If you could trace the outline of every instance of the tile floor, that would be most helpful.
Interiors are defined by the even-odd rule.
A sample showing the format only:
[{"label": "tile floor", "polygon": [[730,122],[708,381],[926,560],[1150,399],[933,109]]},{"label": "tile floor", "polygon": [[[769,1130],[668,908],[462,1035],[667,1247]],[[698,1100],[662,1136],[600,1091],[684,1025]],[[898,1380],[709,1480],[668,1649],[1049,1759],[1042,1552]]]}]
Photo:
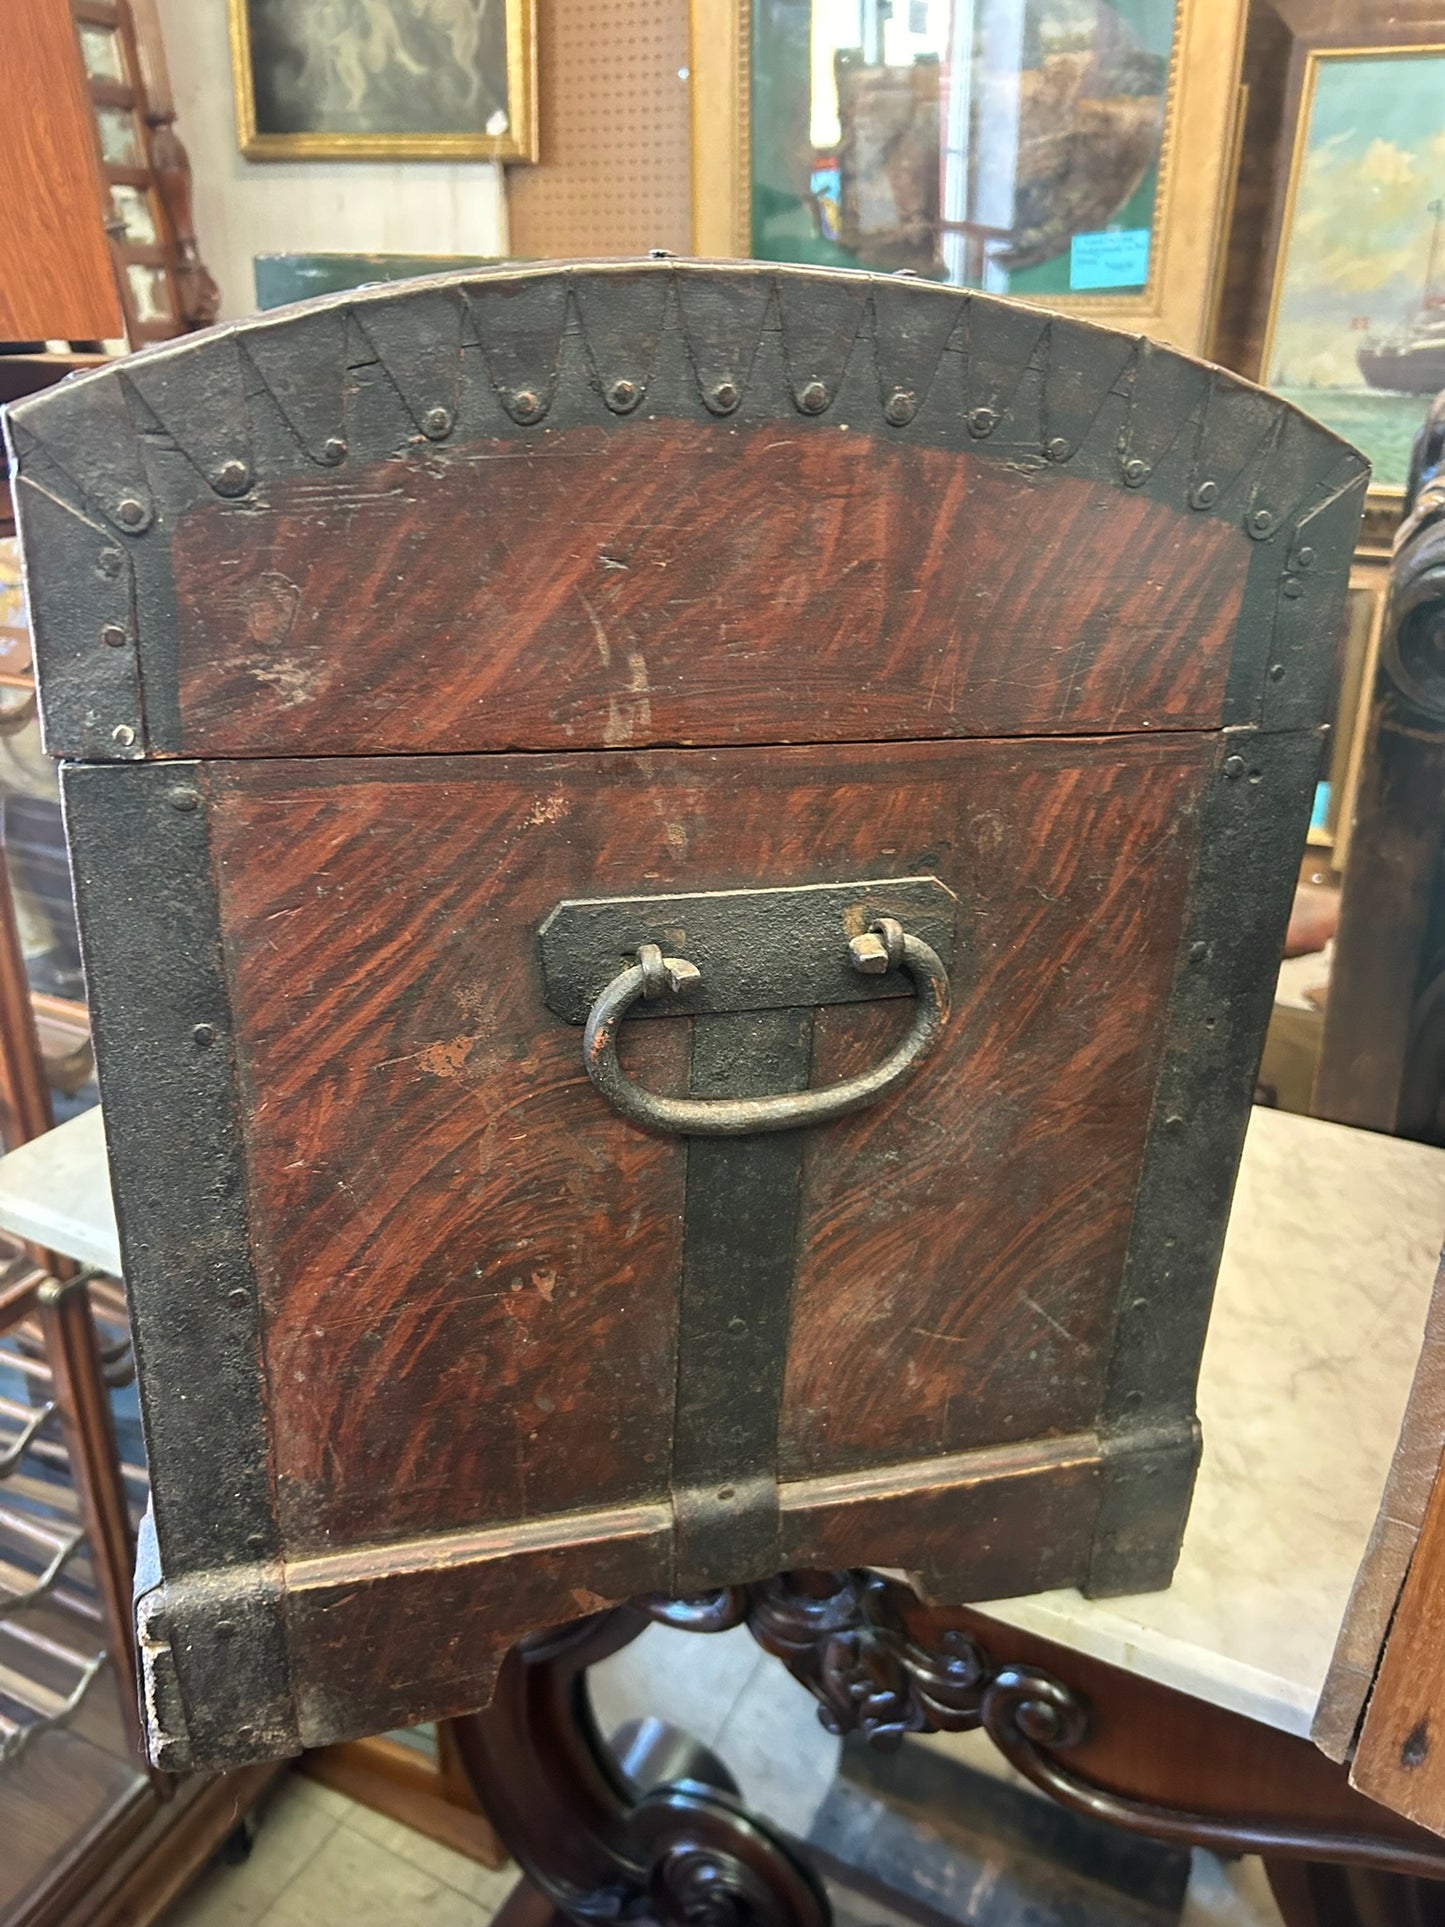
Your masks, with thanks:
[{"label": "tile floor", "polygon": [[[167,1915],[168,1927],[396,1927],[400,1923],[429,1923],[431,1927],[485,1927],[516,1878],[513,1868],[497,1874],[300,1775],[282,1779],[263,1812],[252,1852],[243,1864],[210,1869]],[[839,1745],[817,1723],[809,1696],[741,1630],[705,1640],[654,1628],[591,1675],[594,1706],[604,1732],[643,1712],[671,1719],[723,1756],[749,1800],[790,1832],[805,1834],[836,1770]],[[1198,1853],[1181,1927],[1282,1927],[1257,1862],[1225,1863]],[[985,1771],[1002,1768],[982,1735],[930,1741]]]}]

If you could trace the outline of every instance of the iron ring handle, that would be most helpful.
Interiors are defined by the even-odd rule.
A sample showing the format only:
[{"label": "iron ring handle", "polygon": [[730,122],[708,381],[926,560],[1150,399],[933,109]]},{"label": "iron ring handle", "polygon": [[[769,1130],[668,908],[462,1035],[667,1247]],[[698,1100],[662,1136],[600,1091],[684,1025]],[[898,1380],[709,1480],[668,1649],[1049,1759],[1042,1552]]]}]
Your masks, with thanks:
[{"label": "iron ring handle", "polygon": [[583,1037],[584,1066],[598,1091],[615,1110],[644,1129],[663,1134],[734,1137],[817,1125],[862,1109],[907,1081],[937,1045],[949,1015],[950,987],[943,961],[927,942],[905,933],[893,918],[882,918],[848,946],[853,967],[868,975],[899,968],[914,981],[917,1007],[909,1032],[887,1057],[868,1071],[829,1087],[759,1098],[707,1099],[662,1096],[629,1080],[616,1055],[616,1034],[629,1009],[640,999],[670,990],[684,993],[702,974],[686,959],[664,957],[656,945],[642,945],[638,963],[623,970],[599,995],[586,1019]]}]

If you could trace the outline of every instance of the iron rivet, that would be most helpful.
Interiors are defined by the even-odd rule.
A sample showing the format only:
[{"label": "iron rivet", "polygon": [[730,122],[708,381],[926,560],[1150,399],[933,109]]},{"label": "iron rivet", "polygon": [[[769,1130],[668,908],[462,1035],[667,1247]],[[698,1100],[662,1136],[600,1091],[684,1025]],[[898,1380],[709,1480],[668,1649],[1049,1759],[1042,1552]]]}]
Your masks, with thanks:
[{"label": "iron rivet", "polygon": [[640,392],[636,383],[624,378],[613,382],[606,393],[609,406],[618,411],[630,410],[638,401]]},{"label": "iron rivet", "polygon": [[1304,584],[1296,577],[1287,576],[1283,581],[1282,590],[1286,598],[1296,599],[1303,594]]},{"label": "iron rivet", "polygon": [[232,1638],[236,1632],[234,1622],[227,1620],[219,1620],[215,1622],[214,1629],[215,1634],[218,1639],[225,1640]]},{"label": "iron rivet", "polygon": [[709,406],[720,412],[729,412],[737,406],[740,398],[738,388],[734,382],[725,380],[715,384],[710,393]]},{"label": "iron rivet", "polygon": [[1062,437],[1053,437],[1047,442],[1044,452],[1049,460],[1059,462],[1067,459],[1071,451],[1069,443]]},{"label": "iron rivet", "polygon": [[885,407],[885,418],[893,425],[904,425],[912,418],[916,407],[915,397],[910,391],[896,390],[889,398]]},{"label": "iron rivet", "polygon": [[214,1043],[216,1036],[215,1028],[211,1024],[204,1023],[194,1026],[192,1033],[194,1044],[205,1049]]},{"label": "iron rivet", "polygon": [[513,399],[513,413],[520,420],[530,420],[536,416],[540,408],[540,399],[535,391],[528,389],[518,390]]},{"label": "iron rivet", "polygon": [[1203,941],[1196,941],[1190,945],[1189,954],[1191,961],[1200,962],[1208,955],[1208,945]]},{"label": "iron rivet", "polygon": [[735,1335],[745,1335],[748,1329],[746,1321],[740,1317],[735,1316],[729,1320],[728,1330]]},{"label": "iron rivet", "polygon": [[996,426],[999,418],[993,409],[986,407],[979,407],[971,410],[966,421],[970,434],[977,438],[987,437]]},{"label": "iron rivet", "polygon": [[117,518],[123,526],[133,529],[137,528],[145,521],[146,513],[144,505],[137,497],[129,496],[120,500],[117,509]]},{"label": "iron rivet", "polygon": [[243,1288],[233,1288],[227,1294],[229,1303],[236,1307],[244,1307],[248,1302],[248,1295]]},{"label": "iron rivet", "polygon": [[128,725],[123,724],[115,727],[112,731],[112,740],[121,747],[129,747],[134,744],[136,737],[135,729]]},{"label": "iron rivet", "polygon": [[105,624],[100,631],[100,640],[104,645],[115,648],[123,647],[128,639],[126,630],[122,626],[115,624]]},{"label": "iron rivet", "polygon": [[1165,1129],[1175,1133],[1184,1127],[1185,1119],[1181,1114],[1171,1114],[1164,1119]]},{"label": "iron rivet", "polygon": [[1124,466],[1124,479],[1129,486],[1137,486],[1147,480],[1150,472],[1148,464],[1136,456],[1127,461]]},{"label": "iron rivet", "polygon": [[219,488],[229,494],[240,493],[247,487],[250,477],[247,465],[238,459],[230,459],[221,464],[217,472],[216,481]]},{"label": "iron rivet", "polygon": [[1314,549],[1306,544],[1298,550],[1295,559],[1295,566],[1301,570],[1308,570],[1313,564],[1316,558]]},{"label": "iron rivet", "polygon": [[263,1550],[267,1544],[266,1535],[258,1532],[247,1535],[246,1543],[251,1550]]},{"label": "iron rivet", "polygon": [[1218,485],[1214,481],[1206,479],[1195,485],[1190,491],[1189,502],[1192,508],[1201,510],[1211,507],[1218,498]]},{"label": "iron rivet", "polygon": [[1231,755],[1225,759],[1222,768],[1222,773],[1227,780],[1236,780],[1244,773],[1245,767],[1243,759],[1237,755]]},{"label": "iron rivet", "polygon": [[448,409],[438,406],[430,409],[426,412],[423,423],[424,432],[430,437],[438,438],[446,435],[452,426],[452,416]]},{"label": "iron rivet", "polygon": [[725,1503],[733,1500],[735,1496],[735,1488],[731,1486],[724,1486],[718,1490],[717,1496],[720,1501]]},{"label": "iron rivet", "polygon": [[1261,508],[1251,514],[1248,525],[1250,533],[1259,536],[1269,535],[1276,526],[1276,517],[1269,509]]},{"label": "iron rivet", "polygon": [[195,811],[199,803],[199,795],[195,789],[186,787],[177,787],[168,792],[168,800],[172,808],[181,812]]},{"label": "iron rivet", "polygon": [[1269,666],[1268,676],[1271,681],[1277,683],[1283,680],[1286,672],[1283,663],[1275,663]]},{"label": "iron rivet", "polygon": [[821,381],[813,380],[805,383],[797,397],[799,407],[805,412],[813,414],[822,412],[827,405],[828,399],[827,391]]},{"label": "iron rivet", "polygon": [[1249,782],[1252,784],[1258,784],[1262,781],[1263,773],[1261,769],[1254,768],[1249,771]]},{"label": "iron rivet", "polygon": [[327,439],[323,447],[323,455],[326,462],[332,465],[340,463],[346,456],[348,452],[348,445],[345,439],[337,436],[332,436]]}]

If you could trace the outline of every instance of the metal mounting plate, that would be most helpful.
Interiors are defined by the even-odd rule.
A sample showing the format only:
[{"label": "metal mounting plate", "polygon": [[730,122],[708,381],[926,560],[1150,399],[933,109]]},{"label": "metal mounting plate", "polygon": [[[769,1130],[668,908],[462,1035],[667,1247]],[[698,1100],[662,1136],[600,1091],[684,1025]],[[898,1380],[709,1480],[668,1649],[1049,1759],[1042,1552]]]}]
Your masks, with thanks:
[{"label": "metal mounting plate", "polygon": [[684,996],[665,995],[636,1007],[637,1017],[747,1011],[845,1003],[914,994],[909,978],[897,969],[880,976],[863,976],[849,963],[848,942],[882,916],[892,917],[938,952],[946,966],[953,963],[958,905],[955,895],[934,876],[916,876],[796,887],[563,901],[550,913],[540,932],[546,1006],[569,1022],[582,1025],[594,1000],[619,970],[635,962],[639,945],[650,942],[697,965],[703,979]]}]

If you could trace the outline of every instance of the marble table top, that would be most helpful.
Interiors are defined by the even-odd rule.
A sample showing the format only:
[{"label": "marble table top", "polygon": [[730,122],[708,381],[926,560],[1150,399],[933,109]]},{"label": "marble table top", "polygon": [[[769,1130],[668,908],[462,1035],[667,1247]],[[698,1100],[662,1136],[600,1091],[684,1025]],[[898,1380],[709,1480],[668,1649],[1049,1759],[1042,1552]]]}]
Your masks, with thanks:
[{"label": "marble table top", "polygon": [[[1445,1151],[1272,1110],[1256,1109],[1251,1118],[1199,1386],[1204,1456],[1177,1573],[1168,1592],[1091,1602],[1071,1589],[981,1606],[991,1616],[1290,1732],[1307,1735],[1356,1571],[1374,1522],[1415,1366],[1445,1224]],[[117,1273],[120,1260],[99,1112],[91,1111],[0,1159],[0,1228]]]},{"label": "marble table top", "polygon": [[1445,1151],[1280,1111],[1256,1108],[1250,1119],[1198,1387],[1204,1456],[1173,1586],[1166,1592],[1092,1601],[1071,1589],[980,1606],[988,1615],[1287,1731],[1308,1735],[1354,1578],[1375,1520],[1414,1372],[1445,1226]]}]

